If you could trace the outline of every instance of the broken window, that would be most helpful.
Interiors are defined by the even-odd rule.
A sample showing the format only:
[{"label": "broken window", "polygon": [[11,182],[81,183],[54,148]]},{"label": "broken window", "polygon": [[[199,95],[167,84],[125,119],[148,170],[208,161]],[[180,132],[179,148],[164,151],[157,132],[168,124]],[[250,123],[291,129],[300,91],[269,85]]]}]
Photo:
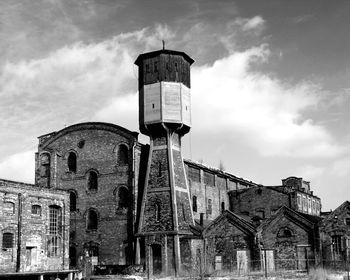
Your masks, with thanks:
[{"label": "broken window", "polygon": [[77,157],[75,153],[74,152],[70,152],[68,158],[67,162],[69,171],[74,172],[76,172],[77,168]]},{"label": "broken window", "polygon": [[192,208],[193,212],[197,212],[197,196],[193,196],[192,199]]},{"label": "broken window", "polygon": [[128,147],[125,145],[123,144],[119,146],[118,153],[118,160],[117,158],[118,164],[123,165],[129,164],[128,163]]},{"label": "broken window", "polygon": [[89,209],[87,215],[87,229],[90,230],[97,230],[98,226],[98,216],[96,211],[92,209]]},{"label": "broken window", "polygon": [[70,211],[72,212],[76,211],[77,197],[76,193],[74,191],[70,191]]},{"label": "broken window", "polygon": [[9,233],[7,232],[3,234],[2,243],[2,249],[12,249],[14,246],[14,235],[13,233]]},{"label": "broken window", "polygon": [[93,191],[97,191],[98,187],[98,177],[96,172],[94,171],[89,171],[88,176],[88,189]]},{"label": "broken window", "polygon": [[120,187],[118,191],[117,201],[117,205],[118,203],[117,209],[123,209],[128,208],[129,202],[129,193],[127,188],[125,187]]},{"label": "broken window", "polygon": [[41,215],[41,206],[39,205],[32,205],[31,209],[31,213],[34,215]]}]

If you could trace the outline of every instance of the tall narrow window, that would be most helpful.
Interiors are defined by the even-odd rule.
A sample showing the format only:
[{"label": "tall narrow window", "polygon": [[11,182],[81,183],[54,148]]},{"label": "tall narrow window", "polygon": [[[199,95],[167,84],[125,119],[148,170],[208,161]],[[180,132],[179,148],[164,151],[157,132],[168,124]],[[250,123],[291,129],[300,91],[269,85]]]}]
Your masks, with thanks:
[{"label": "tall narrow window", "polygon": [[12,249],[14,246],[14,234],[12,233],[3,233],[2,244],[2,249],[4,250],[8,249]]},{"label": "tall narrow window", "polygon": [[50,155],[47,153],[45,153],[41,155],[40,160],[40,176],[43,177],[50,177]]},{"label": "tall narrow window", "polygon": [[212,201],[213,200],[209,199],[207,201],[207,214],[212,214]]},{"label": "tall narrow window", "polygon": [[155,205],[155,218],[157,222],[159,222],[161,217],[161,211],[160,213],[161,209],[160,204],[158,201]]},{"label": "tall narrow window", "polygon": [[340,235],[334,235],[336,236],[332,236],[332,242],[333,250],[334,252],[339,254],[340,252],[341,254],[342,248],[342,236]]},{"label": "tall narrow window", "polygon": [[92,209],[89,209],[87,215],[87,229],[90,230],[97,230],[98,226],[98,216],[96,211]]},{"label": "tall narrow window", "polygon": [[225,210],[225,202],[221,202],[221,212],[224,212]]},{"label": "tall narrow window", "polygon": [[120,187],[118,191],[118,195],[117,200],[118,205],[117,208],[120,209],[124,209],[128,208],[129,202],[129,196],[128,189],[125,187]]},{"label": "tall narrow window", "polygon": [[128,147],[126,145],[122,144],[119,146],[118,153],[118,164],[124,165],[128,164]]},{"label": "tall narrow window", "polygon": [[88,174],[88,189],[92,191],[97,191],[98,187],[98,177],[96,172],[94,171],[90,171]]},{"label": "tall narrow window", "polygon": [[75,192],[74,191],[70,191],[70,211],[72,212],[76,211],[77,196]]},{"label": "tall narrow window", "polygon": [[197,196],[193,196],[192,199],[192,208],[193,212],[197,212]]},{"label": "tall narrow window", "polygon": [[69,171],[74,172],[76,172],[77,168],[77,157],[75,153],[74,152],[70,152],[68,157],[67,164],[68,162],[68,167]]},{"label": "tall narrow window", "polygon": [[49,226],[48,247],[48,257],[55,257],[59,255],[60,251],[61,234],[62,228],[62,214],[61,209],[59,206],[53,205],[49,207]]},{"label": "tall narrow window", "polygon": [[162,163],[160,162],[158,162],[158,177],[161,177],[162,175]]},{"label": "tall narrow window", "polygon": [[184,203],[181,203],[181,208],[182,212],[183,220],[186,221],[186,215]]}]

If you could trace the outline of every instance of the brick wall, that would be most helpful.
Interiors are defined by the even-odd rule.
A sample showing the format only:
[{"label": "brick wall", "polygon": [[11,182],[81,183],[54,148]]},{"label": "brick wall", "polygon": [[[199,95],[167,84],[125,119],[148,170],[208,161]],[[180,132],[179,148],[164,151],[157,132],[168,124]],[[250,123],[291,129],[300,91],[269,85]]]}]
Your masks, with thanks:
[{"label": "brick wall", "polygon": [[[0,252],[0,272],[15,272],[19,261],[19,271],[48,271],[68,269],[69,265],[68,252],[69,248],[68,244],[69,240],[69,198],[68,193],[62,191],[37,188],[32,185],[8,181],[4,180],[0,180],[0,184],[1,188],[0,193],[0,231],[1,235],[0,242],[1,251]],[[60,207],[61,217],[61,226],[58,231],[59,237],[57,256],[49,256],[49,241],[51,240],[49,228],[49,207],[53,205]],[[5,248],[3,235],[7,233],[12,233],[14,238],[12,248]],[[9,208],[4,205],[8,202],[14,203],[14,212],[9,211]],[[32,205],[36,205],[38,211],[32,211]],[[19,252],[20,260],[16,259]]]},{"label": "brick wall", "polygon": [[[76,248],[76,258],[84,254],[84,250],[91,244],[98,247],[98,264],[122,264],[131,263],[133,256],[128,248],[132,248],[132,242],[135,218],[135,210],[137,198],[137,175],[139,162],[133,162],[134,155],[133,147],[137,140],[134,133],[129,132],[124,129],[110,124],[92,123],[74,125],[62,130],[39,145],[39,160],[42,153],[49,152],[52,160],[50,169],[51,187],[74,191],[77,195],[77,210],[71,213],[71,236],[70,240],[71,246]],[[96,210],[98,219],[98,225],[96,230],[87,230],[88,209]],[[119,205],[119,190],[124,187],[127,191],[128,207],[121,209]],[[89,171],[97,172],[97,190],[88,189],[88,175]],[[69,171],[68,156],[70,152],[74,152],[77,158],[76,171]],[[120,145],[127,147],[127,154],[126,161],[118,160]],[[37,168],[36,181],[40,185],[42,178]],[[40,161],[36,165],[40,169]],[[135,150],[139,156],[140,151]]]}]

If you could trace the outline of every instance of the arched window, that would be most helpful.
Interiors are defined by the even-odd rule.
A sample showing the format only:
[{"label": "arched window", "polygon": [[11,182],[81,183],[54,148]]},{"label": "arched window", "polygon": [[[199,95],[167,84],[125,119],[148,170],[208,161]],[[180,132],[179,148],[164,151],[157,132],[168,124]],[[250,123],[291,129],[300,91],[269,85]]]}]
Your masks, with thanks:
[{"label": "arched window", "polygon": [[41,214],[41,206],[39,205],[32,205],[31,209],[31,213],[34,215],[36,215],[40,216]]},{"label": "arched window", "polygon": [[47,153],[43,153],[40,157],[40,176],[43,177],[50,177],[50,155]]},{"label": "arched window", "polygon": [[161,218],[161,207],[159,202],[158,201],[155,205],[155,218],[157,222],[159,222]]},{"label": "arched window", "polygon": [[74,172],[76,172],[77,168],[77,157],[75,153],[74,152],[70,152],[68,156],[68,158],[67,162],[69,171]]},{"label": "arched window", "polygon": [[278,232],[277,236],[280,237],[288,238],[293,236],[293,234],[291,230],[289,228],[285,227],[286,228],[281,228]]},{"label": "arched window", "polygon": [[72,212],[76,211],[77,196],[75,192],[74,191],[70,191],[70,211]]},{"label": "arched window", "polygon": [[128,164],[128,147],[126,145],[122,144],[120,145],[119,145],[117,158],[118,164],[123,165],[124,165]]},{"label": "arched window", "polygon": [[197,212],[197,196],[193,196],[192,199],[192,206],[193,212]]},{"label": "arched window", "polygon": [[117,202],[117,209],[123,209],[128,208],[129,202],[129,193],[127,188],[125,187],[120,187],[118,191]]},{"label": "arched window", "polygon": [[92,209],[89,209],[87,215],[87,229],[90,230],[97,230],[98,226],[98,216],[96,211]]},{"label": "arched window", "polygon": [[3,232],[2,245],[2,249],[4,250],[8,249],[12,249],[14,246],[14,234],[12,233],[5,232],[4,234]]},{"label": "arched window", "polygon": [[95,191],[97,191],[98,187],[98,177],[96,172],[94,171],[89,171],[88,176],[88,190]]},{"label": "arched window", "polygon": [[12,202],[7,201],[5,202],[4,203],[4,212],[8,214],[14,214],[15,212],[15,204]]}]

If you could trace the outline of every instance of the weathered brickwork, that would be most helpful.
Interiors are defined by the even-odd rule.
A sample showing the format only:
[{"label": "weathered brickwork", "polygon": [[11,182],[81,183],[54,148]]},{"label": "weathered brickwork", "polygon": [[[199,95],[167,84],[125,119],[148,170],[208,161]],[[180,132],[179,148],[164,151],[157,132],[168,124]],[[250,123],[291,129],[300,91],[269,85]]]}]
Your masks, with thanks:
[{"label": "weathered brickwork", "polygon": [[334,260],[338,266],[342,266],[342,262],[338,262],[344,260],[349,253],[349,248],[350,228],[350,201],[346,201],[333,211],[324,216],[324,218],[320,224],[321,237],[322,241],[322,249],[324,256],[324,260]]},{"label": "weathered brickwork", "polygon": [[249,257],[254,259],[255,235],[255,231],[254,226],[231,212],[225,212],[204,230],[203,235],[206,245],[205,252],[206,264],[205,269],[208,274],[217,269],[216,261],[218,256],[221,259],[220,264],[222,269],[231,271],[237,269],[237,258],[242,252],[249,255]]},{"label": "weathered brickwork", "polygon": [[263,187],[254,187],[239,191],[234,191],[230,193],[230,200],[231,210],[236,213],[240,213],[251,217],[258,216],[264,219],[269,217],[277,211],[280,207],[284,205],[290,208],[290,203],[289,194],[284,192],[279,191],[273,188]]},{"label": "weathered brickwork", "polygon": [[[320,206],[320,199],[310,193],[305,193],[293,188],[289,186],[280,186],[272,187],[261,186],[257,187],[252,187],[248,189],[229,191],[230,203],[230,209],[236,213],[240,213],[252,217],[259,217],[263,219],[267,218],[274,214],[281,206],[286,206],[299,212],[317,216],[319,216],[320,211],[316,211],[317,202]],[[300,197],[304,197],[305,195],[306,208],[300,208],[301,202]]]},{"label": "weathered brickwork", "polygon": [[[40,139],[37,164],[36,181],[38,185],[42,185],[42,177],[40,171],[42,164],[40,160],[42,153],[49,153],[51,158],[50,173],[51,182],[50,187],[68,190],[76,195],[76,208],[71,210],[71,220],[70,245],[72,253],[70,257],[72,264],[76,264],[79,257],[85,254],[85,250],[93,257],[97,258],[98,264],[114,264],[124,265],[133,261],[132,243],[135,218],[134,214],[137,200],[135,189],[137,182],[136,165],[134,159],[136,155],[137,134],[111,124],[97,123],[87,123],[72,126],[55,133],[50,137],[45,136],[46,142]],[[69,157],[72,152],[76,157],[75,167],[69,166]],[[96,174],[95,180],[89,178],[91,172]]]},{"label": "weathered brickwork", "polygon": [[265,249],[273,249],[275,252],[276,265],[278,269],[295,269],[295,262],[290,260],[296,260],[299,269],[305,269],[307,264],[305,263],[309,260],[314,262],[315,257],[314,252],[319,250],[317,240],[318,235],[317,230],[317,219],[313,222],[308,218],[287,207],[281,207],[275,215],[265,221],[258,229],[259,242]]},{"label": "weathered brickwork", "polygon": [[[69,266],[68,252],[69,248],[69,194],[61,190],[50,190],[36,187],[32,185],[4,180],[0,180],[0,247],[2,248],[0,252],[0,272],[39,272],[61,270],[67,270]],[[56,210],[57,216],[55,221],[51,220],[54,213],[50,212],[52,208]]]},{"label": "weathered brickwork", "polygon": [[[195,204],[193,211],[193,215],[196,220],[200,220],[200,214],[203,213],[205,219],[209,221],[213,220],[221,214],[223,210],[230,209],[230,202],[228,192],[230,191],[258,186],[256,183],[239,178],[227,172],[200,164],[189,160],[185,160],[185,169],[189,185],[192,205]],[[195,199],[197,203],[193,203]]]}]

